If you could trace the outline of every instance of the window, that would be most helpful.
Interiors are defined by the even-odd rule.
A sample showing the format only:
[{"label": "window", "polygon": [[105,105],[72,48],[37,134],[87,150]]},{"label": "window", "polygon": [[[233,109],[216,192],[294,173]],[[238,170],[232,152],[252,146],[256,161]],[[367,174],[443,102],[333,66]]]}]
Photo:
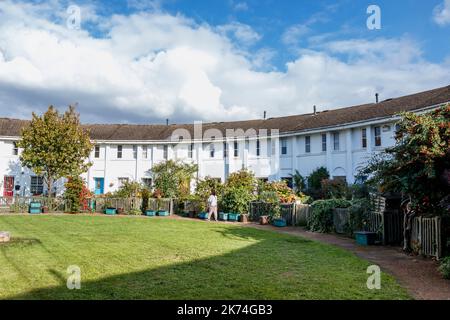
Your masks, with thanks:
[{"label": "window", "polygon": [[382,145],[381,136],[381,128],[379,127],[375,127],[374,129],[375,145],[375,146],[380,147]]},{"label": "window", "polygon": [[120,159],[122,158],[122,151],[123,147],[122,145],[118,145],[117,148],[117,158]]},{"label": "window", "polygon": [[33,196],[42,195],[43,193],[43,185],[44,187],[43,181],[43,177],[37,176],[32,176],[31,178],[30,191]]},{"label": "window", "polygon": [[325,134],[323,134],[321,135],[322,139],[322,152],[326,152],[327,150],[327,135]]},{"label": "window", "polygon": [[149,189],[153,188],[152,187],[152,179],[150,178],[142,178],[142,182],[146,188],[147,187]]},{"label": "window", "polygon": [[256,156],[259,157],[261,153],[260,143],[260,139],[258,138],[256,141]]},{"label": "window", "polygon": [[364,129],[362,129],[362,148],[367,148],[367,131],[364,127]]},{"label": "window", "polygon": [[287,155],[288,150],[287,145],[287,139],[283,138],[282,140],[281,138],[281,154],[283,155]]},{"label": "window", "polygon": [[163,156],[164,160],[167,160],[168,158],[168,147],[169,146],[165,145],[163,147]]},{"label": "window", "polygon": [[311,151],[311,138],[310,136],[306,136],[305,139],[305,153],[310,153]]},{"label": "window", "polygon": [[188,148],[188,158],[192,159],[193,157],[194,144],[192,143],[191,143]]},{"label": "window", "polygon": [[142,146],[142,155],[143,159],[148,159],[148,146]]},{"label": "window", "polygon": [[223,155],[224,159],[227,159],[228,157],[228,144],[225,142],[223,142]]},{"label": "window", "polygon": [[215,156],[215,147],[214,143],[211,143],[209,147],[210,153],[210,158],[214,158]]},{"label": "window", "polygon": [[118,178],[118,187],[120,188],[125,185],[125,184],[129,182],[129,178],[125,177],[120,177],[122,178]]},{"label": "window", "polygon": [[334,132],[336,133],[333,133],[333,137],[334,151],[339,151],[340,149],[340,134],[338,132]]},{"label": "window", "polygon": [[234,142],[234,157],[238,157],[239,155],[239,147],[238,142],[236,139]]},{"label": "window", "polygon": [[94,148],[94,158],[98,158],[96,159],[100,158],[100,146],[98,145],[97,144]]},{"label": "window", "polygon": [[13,155],[18,155],[18,149],[17,142],[13,142]]},{"label": "window", "polygon": [[137,155],[138,149],[136,145],[133,145],[133,159],[137,159]]}]

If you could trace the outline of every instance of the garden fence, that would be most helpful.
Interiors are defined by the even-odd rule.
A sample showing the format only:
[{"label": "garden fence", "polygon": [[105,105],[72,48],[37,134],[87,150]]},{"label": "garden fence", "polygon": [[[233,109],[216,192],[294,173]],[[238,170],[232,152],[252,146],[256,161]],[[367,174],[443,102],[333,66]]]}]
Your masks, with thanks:
[{"label": "garden fence", "polygon": [[414,217],[412,221],[411,243],[411,247],[416,254],[427,256],[434,257],[438,259],[442,257],[443,248],[442,241],[442,221],[440,217]]},{"label": "garden fence", "polygon": [[[280,204],[281,215],[286,221],[288,225],[294,226],[297,225],[306,225],[307,217],[308,219],[311,210],[309,205],[302,204],[298,203],[293,203],[289,204]],[[265,202],[257,201],[252,201],[249,205],[249,209],[250,219],[254,221],[258,221],[261,216],[269,215],[274,212],[274,208],[275,204]]]}]

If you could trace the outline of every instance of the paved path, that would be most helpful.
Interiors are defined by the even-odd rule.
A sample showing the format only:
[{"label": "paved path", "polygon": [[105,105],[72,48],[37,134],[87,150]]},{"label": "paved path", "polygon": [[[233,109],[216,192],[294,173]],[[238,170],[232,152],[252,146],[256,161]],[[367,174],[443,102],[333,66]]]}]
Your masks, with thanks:
[{"label": "paved path", "polygon": [[358,246],[354,240],[336,235],[328,234],[313,233],[297,227],[278,228],[271,226],[263,226],[252,223],[243,225],[243,226],[266,230],[272,230],[278,232],[306,238],[337,246],[343,248],[352,252],[358,256],[380,266],[382,270],[394,276],[402,286],[406,288],[411,295],[416,299],[425,300],[450,300],[450,281],[443,279],[437,270],[438,263],[432,260],[404,254],[401,249],[396,247],[374,246],[362,247],[364,246]]}]

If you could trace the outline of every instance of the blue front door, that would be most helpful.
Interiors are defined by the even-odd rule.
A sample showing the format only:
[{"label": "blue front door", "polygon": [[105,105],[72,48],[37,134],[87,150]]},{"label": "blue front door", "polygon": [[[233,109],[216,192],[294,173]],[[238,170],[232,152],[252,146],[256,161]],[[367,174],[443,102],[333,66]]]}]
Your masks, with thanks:
[{"label": "blue front door", "polygon": [[95,195],[100,195],[104,194],[104,178],[94,178],[95,184]]}]

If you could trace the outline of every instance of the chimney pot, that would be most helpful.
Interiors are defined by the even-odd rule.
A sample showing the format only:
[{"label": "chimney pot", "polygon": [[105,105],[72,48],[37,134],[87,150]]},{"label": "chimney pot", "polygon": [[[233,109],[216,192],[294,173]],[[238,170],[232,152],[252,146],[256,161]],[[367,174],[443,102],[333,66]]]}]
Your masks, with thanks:
[{"label": "chimney pot", "polygon": [[375,95],[376,99],[376,103],[379,103],[379,95],[377,92]]},{"label": "chimney pot", "polygon": [[264,117],[263,115],[264,119],[265,121],[266,119],[267,113],[268,112],[264,111]]},{"label": "chimney pot", "polygon": [[169,119],[166,119],[166,124],[168,127],[169,123]]},{"label": "chimney pot", "polygon": [[315,104],[313,107],[313,112],[315,116],[317,113],[317,108]]}]

